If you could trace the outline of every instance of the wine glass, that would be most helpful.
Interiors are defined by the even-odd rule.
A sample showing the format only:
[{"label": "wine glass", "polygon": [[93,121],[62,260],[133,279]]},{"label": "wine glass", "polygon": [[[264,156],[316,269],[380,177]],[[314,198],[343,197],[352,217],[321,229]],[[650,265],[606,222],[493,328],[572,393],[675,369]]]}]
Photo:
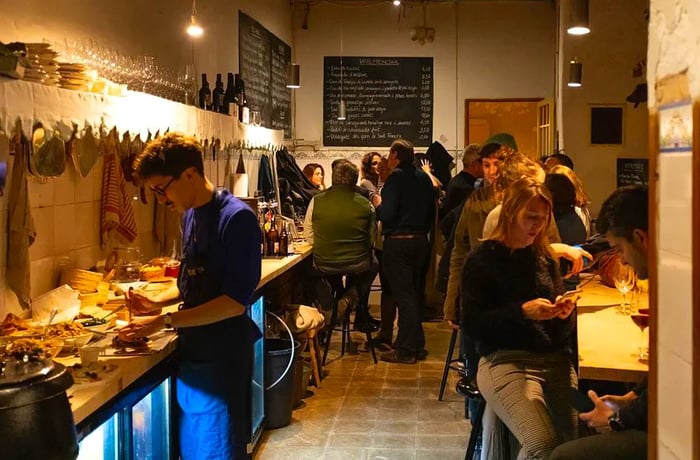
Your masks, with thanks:
[{"label": "wine glass", "polygon": [[648,342],[646,337],[645,332],[649,325],[649,308],[639,308],[637,313],[631,315],[631,318],[636,325],[640,328],[641,336],[638,359],[644,361],[648,360]]},{"label": "wine glass", "polygon": [[260,111],[256,110],[252,110],[250,113],[251,120],[251,124],[257,127],[261,127],[261,115]]},{"label": "wine glass", "polygon": [[194,105],[194,90],[195,78],[194,73],[193,66],[189,64],[185,64],[181,69],[180,73],[178,77],[178,81],[184,91],[184,99],[183,103],[187,105]]},{"label": "wine glass", "polygon": [[623,297],[620,309],[621,314],[629,314],[629,311],[627,307],[626,295],[631,291],[634,286],[635,277],[633,268],[620,260],[617,260],[614,269],[614,283],[617,290],[621,293]]}]

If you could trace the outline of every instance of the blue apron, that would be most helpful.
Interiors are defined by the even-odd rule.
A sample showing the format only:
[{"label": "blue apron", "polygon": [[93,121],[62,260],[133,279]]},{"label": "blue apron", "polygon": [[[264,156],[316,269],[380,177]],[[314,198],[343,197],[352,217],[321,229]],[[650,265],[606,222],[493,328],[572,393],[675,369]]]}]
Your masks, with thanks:
[{"label": "blue apron", "polygon": [[[179,362],[176,385],[176,395],[180,410],[179,425],[180,453],[183,460],[212,460],[249,459],[245,445],[250,439],[250,386],[252,371],[253,344],[260,334],[257,328],[247,314],[209,325],[191,328],[184,328],[179,331]],[[221,253],[222,243],[218,230],[219,210],[227,192],[217,192],[210,203],[187,214],[183,220],[183,257],[178,284],[183,300],[182,309],[193,308],[221,295],[220,261],[216,254]]]}]

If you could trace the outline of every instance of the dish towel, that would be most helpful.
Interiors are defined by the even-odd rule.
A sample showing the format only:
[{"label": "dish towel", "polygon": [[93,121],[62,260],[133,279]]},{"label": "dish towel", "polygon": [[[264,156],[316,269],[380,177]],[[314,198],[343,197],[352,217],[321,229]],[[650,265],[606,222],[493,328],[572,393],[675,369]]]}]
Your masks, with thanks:
[{"label": "dish towel", "polygon": [[22,308],[27,310],[31,305],[30,276],[30,265],[29,248],[33,243],[36,237],[36,230],[31,212],[26,173],[27,167],[28,145],[23,138],[15,146],[15,154],[8,194],[8,246],[6,262],[6,279],[7,285],[16,295]]},{"label": "dish towel", "polygon": [[133,244],[137,235],[137,227],[131,198],[127,191],[126,184],[117,155],[116,149],[106,148],[104,155],[104,164],[102,190],[101,223],[101,230],[102,246],[106,245],[111,232],[115,232],[117,238]]}]

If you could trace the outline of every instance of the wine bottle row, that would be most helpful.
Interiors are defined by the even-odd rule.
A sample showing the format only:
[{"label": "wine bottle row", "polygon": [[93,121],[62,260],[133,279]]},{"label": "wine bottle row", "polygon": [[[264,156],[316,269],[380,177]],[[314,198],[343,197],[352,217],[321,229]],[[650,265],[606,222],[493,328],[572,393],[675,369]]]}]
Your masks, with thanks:
[{"label": "wine bottle row", "polygon": [[199,93],[198,105],[201,109],[208,110],[233,116],[238,118],[240,122],[247,124],[250,122],[250,111],[245,93],[245,84],[242,78],[237,74],[227,73],[227,84],[225,90],[222,78],[222,74],[216,74],[215,90],[211,91],[206,73],[202,73],[202,83]]}]

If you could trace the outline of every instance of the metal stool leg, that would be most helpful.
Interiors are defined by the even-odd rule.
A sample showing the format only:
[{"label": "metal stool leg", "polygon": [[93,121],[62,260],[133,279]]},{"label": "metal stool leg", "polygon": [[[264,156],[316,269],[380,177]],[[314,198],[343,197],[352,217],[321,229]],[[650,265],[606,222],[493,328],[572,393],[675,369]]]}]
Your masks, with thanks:
[{"label": "metal stool leg", "polygon": [[451,363],[458,332],[457,330],[453,330],[451,336],[444,367],[440,388],[438,400],[441,401],[443,400],[444,392]]},{"label": "metal stool leg", "polygon": [[337,320],[337,302],[333,307],[331,317],[331,324],[328,330],[328,333],[324,345],[324,349],[321,367],[325,366],[328,353],[333,333],[335,329],[334,325]]},{"label": "metal stool leg", "polygon": [[472,428],[465,455],[465,460],[473,460],[474,455],[479,437],[482,431],[482,420],[486,402],[481,398],[479,398],[479,404],[472,419]]}]

